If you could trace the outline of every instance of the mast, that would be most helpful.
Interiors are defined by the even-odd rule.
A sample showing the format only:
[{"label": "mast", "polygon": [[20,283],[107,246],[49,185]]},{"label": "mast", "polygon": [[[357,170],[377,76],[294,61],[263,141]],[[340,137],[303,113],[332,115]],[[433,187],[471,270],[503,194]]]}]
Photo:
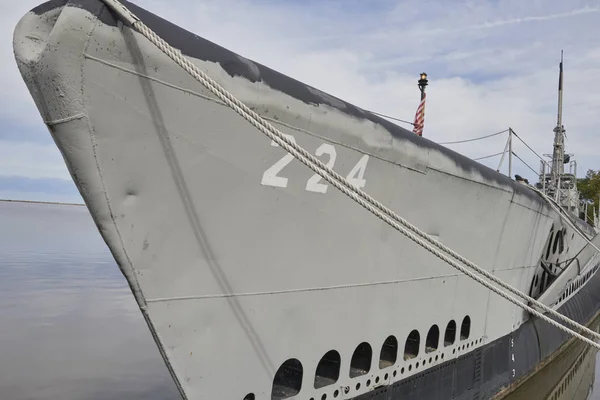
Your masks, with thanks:
[{"label": "mast", "polygon": [[[548,164],[542,159],[539,180],[536,186],[549,196],[553,198],[561,207],[577,216],[579,215],[579,210],[581,206],[580,199],[580,194],[577,188],[577,170],[576,161],[571,160],[572,154],[565,154],[565,131],[562,119],[563,93],[563,52],[561,49],[561,58],[559,66],[558,99],[557,121],[556,126],[553,130],[555,134],[552,155],[548,154],[543,155],[552,158],[551,164],[547,170]],[[569,172],[565,173],[564,163],[570,163]]]},{"label": "mast", "polygon": [[557,124],[554,130],[555,134],[552,164],[552,174],[553,182],[556,188],[558,196],[561,175],[564,173],[564,137],[565,131],[562,120],[563,76],[563,53],[561,49],[561,59],[559,67],[558,103]]}]

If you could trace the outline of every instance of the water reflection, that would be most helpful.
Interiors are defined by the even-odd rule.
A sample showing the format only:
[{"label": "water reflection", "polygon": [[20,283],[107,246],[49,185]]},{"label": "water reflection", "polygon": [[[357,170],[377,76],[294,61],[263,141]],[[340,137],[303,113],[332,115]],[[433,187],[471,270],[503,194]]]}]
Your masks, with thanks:
[{"label": "water reflection", "polygon": [[[537,399],[560,400],[582,400],[600,397],[600,393],[592,396],[596,379],[596,365],[599,351],[577,340],[572,342],[563,352],[559,354],[550,362],[544,366],[533,376],[509,395],[502,399],[507,400],[533,400]],[[591,329],[597,331],[600,324],[600,318],[592,322]]]},{"label": "water reflection", "polygon": [[[20,400],[79,399],[99,400],[110,399],[178,400],[180,397],[166,369],[127,285],[84,207],[0,202],[0,399]],[[541,399],[562,400],[585,399],[589,397],[595,381],[597,351],[586,347],[577,341],[506,398],[510,400]],[[593,324],[596,330],[600,319]]]},{"label": "water reflection", "polygon": [[572,399],[587,399],[592,392],[595,379],[595,366],[597,350],[588,347],[581,353],[575,362],[555,387],[548,397],[549,400]]},{"label": "water reflection", "polygon": [[109,399],[180,399],[126,283],[84,207],[9,203],[0,202],[0,377],[0,398],[13,400],[82,399],[98,400]]}]

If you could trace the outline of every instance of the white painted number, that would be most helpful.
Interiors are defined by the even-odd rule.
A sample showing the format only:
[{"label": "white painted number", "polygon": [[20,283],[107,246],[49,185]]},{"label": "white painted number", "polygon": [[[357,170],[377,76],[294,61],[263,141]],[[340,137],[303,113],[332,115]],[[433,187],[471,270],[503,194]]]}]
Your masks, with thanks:
[{"label": "white painted number", "polygon": [[[291,154],[287,153],[263,173],[261,184],[268,186],[280,187],[285,188],[288,184],[288,178],[277,175],[295,158]],[[361,189],[367,184],[364,176],[369,156],[364,154],[349,173],[346,179],[354,186]],[[328,155],[329,159],[325,165],[332,170],[336,162],[337,154],[335,147],[327,142],[318,147],[315,153],[317,157]],[[314,174],[308,181],[305,188],[307,191],[319,193],[327,193],[328,185],[320,182],[322,178],[318,174]],[[295,144],[295,138],[291,135],[284,135]],[[279,147],[277,143],[272,141],[270,146]]]},{"label": "white painted number", "polygon": [[361,190],[365,186],[366,182],[364,175],[369,157],[368,155],[364,155],[358,162],[348,175],[346,179],[353,185]]},{"label": "white painted number", "polygon": [[[321,156],[325,154],[329,155],[329,160],[326,164],[327,167],[331,169],[334,167],[335,161],[337,156],[335,148],[329,144],[322,144],[316,151],[316,156]],[[320,193],[326,193],[328,185],[319,183],[322,177],[315,173],[308,181],[306,186],[306,190],[308,191]]]},{"label": "white painted number", "polygon": [[[286,155],[264,172],[261,183],[263,185],[279,187],[287,187],[288,182],[288,178],[277,176],[277,174],[295,158],[289,153],[286,153]],[[295,144],[295,138],[291,135],[284,135],[289,139]],[[271,146],[276,147],[280,147],[275,141],[271,141]]]}]

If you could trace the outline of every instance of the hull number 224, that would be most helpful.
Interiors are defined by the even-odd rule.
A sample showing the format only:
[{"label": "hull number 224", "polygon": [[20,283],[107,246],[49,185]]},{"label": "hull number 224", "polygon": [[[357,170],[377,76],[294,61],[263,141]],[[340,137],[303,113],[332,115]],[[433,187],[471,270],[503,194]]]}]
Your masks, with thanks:
[{"label": "hull number 224", "polygon": [[[288,178],[281,175],[283,170],[294,158],[291,154],[287,153],[263,173],[261,184],[268,186],[281,187],[285,188],[288,184]],[[366,181],[364,175],[369,157],[368,155],[363,155],[356,165],[351,170],[346,178],[351,184],[360,189],[366,185]],[[335,147],[329,143],[324,143],[316,149],[315,156],[320,157],[324,156],[328,157],[325,163],[327,167],[333,169],[336,160],[337,154]],[[315,174],[308,179],[305,190],[318,193],[326,193],[328,188],[327,184],[321,183],[322,179],[318,174]],[[286,135],[286,137],[295,143],[295,138],[291,135]],[[279,147],[277,143],[272,141],[270,146]]]}]

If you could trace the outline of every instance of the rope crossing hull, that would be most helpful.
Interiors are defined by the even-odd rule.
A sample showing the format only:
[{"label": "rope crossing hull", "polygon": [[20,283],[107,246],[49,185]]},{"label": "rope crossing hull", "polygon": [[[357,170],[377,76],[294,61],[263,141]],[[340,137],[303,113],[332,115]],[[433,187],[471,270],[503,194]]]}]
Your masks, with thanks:
[{"label": "rope crossing hull", "polygon": [[[45,3],[24,16],[14,32],[15,54],[21,73],[100,232],[124,274],[161,353],[183,397],[189,399],[363,398],[430,398],[411,382],[445,370],[441,383],[451,385],[454,398],[489,397],[533,370],[569,337],[462,274],[376,218],[270,140],[179,67],[138,32],[123,24],[100,0],[67,0]],[[255,112],[354,185],[495,276],[579,323],[587,323],[599,306],[590,288],[597,286],[598,258],[569,224],[535,192],[483,166],[366,111],[206,41],[131,4],[124,2],[148,27]],[[446,387],[439,386],[430,397],[443,399]],[[563,274],[551,279],[544,274],[548,267]],[[465,360],[473,360],[473,367],[463,367]],[[572,302],[584,302],[571,311]]]}]

